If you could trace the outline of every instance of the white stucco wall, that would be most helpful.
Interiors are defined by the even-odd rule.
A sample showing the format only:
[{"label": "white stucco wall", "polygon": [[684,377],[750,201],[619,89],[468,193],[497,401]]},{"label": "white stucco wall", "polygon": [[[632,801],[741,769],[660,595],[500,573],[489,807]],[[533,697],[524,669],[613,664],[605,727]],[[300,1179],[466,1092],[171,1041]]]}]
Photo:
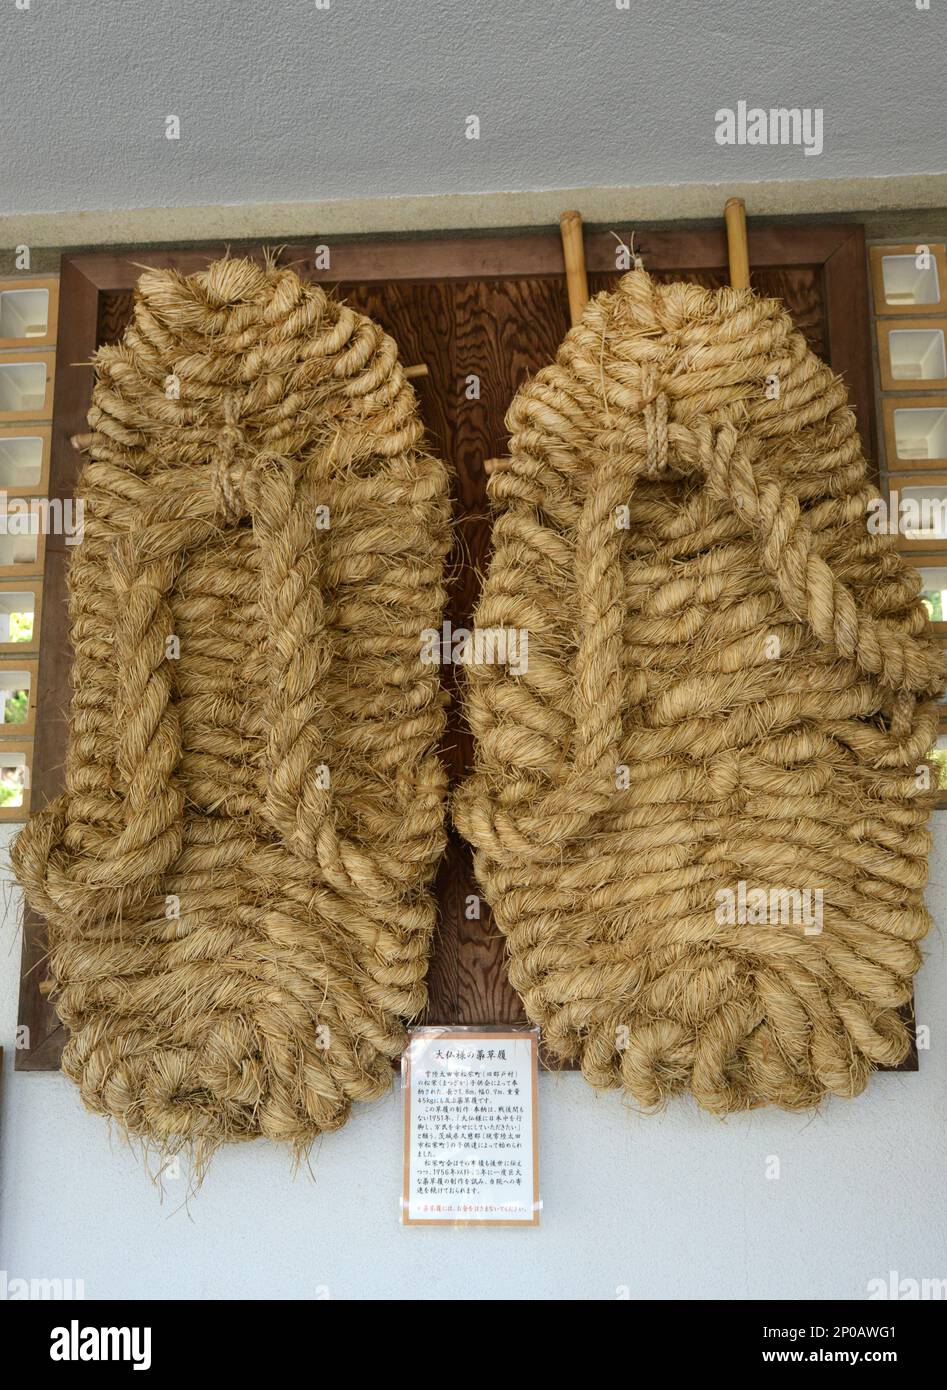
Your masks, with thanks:
[{"label": "white stucco wall", "polygon": [[[947,977],[942,926],[937,925],[917,987],[918,1015],[933,1037],[917,1075],[880,1074],[856,1102],[834,1102],[810,1116],[763,1111],[722,1123],[683,1101],[659,1116],[633,1114],[617,1096],[597,1097],[579,1076],[540,1078],[542,1225],[538,1230],[418,1230],[399,1226],[402,1127],[398,1095],[363,1110],[312,1154],[311,1170],[294,1173],[287,1153],[262,1142],[218,1153],[203,1187],[186,1202],[187,1179],[168,1184],[163,1205],[141,1162],[98,1118],[84,1113],[74,1086],[59,1075],[4,1072],[0,1116],[0,1267],[9,1277],[83,1279],[87,1297],[612,1299],[625,1289],[631,1297],[865,1297],[871,1278],[947,1278],[947,1191],[939,1176],[947,1143]],[[18,966],[18,892],[4,883],[6,914],[0,945],[0,1041],[13,1047]],[[928,902],[939,925],[947,919],[947,817],[938,818]],[[780,1157],[780,1180],[766,1179],[767,1159]]]}]

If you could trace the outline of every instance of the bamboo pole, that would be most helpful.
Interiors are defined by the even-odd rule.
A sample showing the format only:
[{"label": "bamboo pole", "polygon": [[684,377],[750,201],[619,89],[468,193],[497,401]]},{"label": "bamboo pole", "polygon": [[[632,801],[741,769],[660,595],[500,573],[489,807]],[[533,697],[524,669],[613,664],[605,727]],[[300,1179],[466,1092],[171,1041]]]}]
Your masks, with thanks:
[{"label": "bamboo pole", "polygon": [[571,325],[575,325],[580,322],[589,298],[584,249],[581,213],[572,209],[561,214],[560,225],[568,291]]},{"label": "bamboo pole", "polygon": [[735,197],[727,200],[724,211],[727,235],[730,283],[733,288],[744,289],[750,287],[750,274],[745,207],[744,200]]}]

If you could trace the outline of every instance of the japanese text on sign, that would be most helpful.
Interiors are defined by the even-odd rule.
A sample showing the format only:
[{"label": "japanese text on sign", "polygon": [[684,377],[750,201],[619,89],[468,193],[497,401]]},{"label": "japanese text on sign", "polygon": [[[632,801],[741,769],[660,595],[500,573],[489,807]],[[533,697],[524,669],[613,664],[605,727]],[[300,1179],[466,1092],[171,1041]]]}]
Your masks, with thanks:
[{"label": "japanese text on sign", "polygon": [[403,1068],[405,1095],[405,1158],[403,1220],[406,1224],[466,1223],[493,1224],[538,1224],[536,1117],[537,1036],[535,1030],[514,1033],[423,1028],[412,1031]]}]

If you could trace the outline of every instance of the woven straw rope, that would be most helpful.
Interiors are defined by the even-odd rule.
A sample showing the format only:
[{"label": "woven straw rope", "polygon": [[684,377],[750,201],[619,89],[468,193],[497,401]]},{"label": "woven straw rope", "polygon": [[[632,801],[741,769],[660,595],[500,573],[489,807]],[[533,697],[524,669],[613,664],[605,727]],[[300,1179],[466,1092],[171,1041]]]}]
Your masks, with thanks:
[{"label": "woven straw rope", "polygon": [[[868,535],[865,507],[873,496],[843,385],[809,350],[780,305],[745,292],[659,284],[636,270],[591,304],[551,365],[521,390],[508,411],[512,457],[488,485],[495,510],[494,549],[476,619],[479,627],[528,630],[530,659],[524,675],[495,664],[467,667],[467,710],[478,748],[476,772],[455,796],[455,820],[474,846],[478,877],[508,942],[511,980],[554,1054],[577,1060],[596,1087],[620,1086],[647,1107],[689,1088],[703,1106],[720,1114],[770,1102],[794,1109],[862,1089],[874,1065],[898,1063],[910,1045],[898,1008],[908,1000],[929,919],[922,902],[933,791],[927,790],[942,669],[913,573],[885,537]],[[721,922],[718,891],[823,890],[823,931],[806,935],[801,925]],[[776,376],[780,396],[767,399],[766,379]]]},{"label": "woven straw rope", "polygon": [[[90,1107],[168,1149],[189,1141],[206,1154],[221,1141],[263,1135],[301,1145],[344,1122],[351,1101],[384,1094],[404,1039],[403,1020],[421,1010],[435,907],[426,889],[441,851],[445,778],[435,751],[445,721],[437,671],[420,663],[419,629],[440,623],[450,523],[446,468],[419,450],[422,426],[392,340],[375,324],[285,271],[227,259],[190,278],[158,270],[142,275],[124,342],[97,353],[89,454],[82,478],[86,534],[70,565],[70,611],[75,657],[65,793],[34,819],[15,841],[14,864],[30,903],[47,918],[57,1010],[70,1032],[62,1063]],[[328,530],[316,526],[318,507],[328,507]],[[179,660],[167,655],[172,634],[181,642]]]}]

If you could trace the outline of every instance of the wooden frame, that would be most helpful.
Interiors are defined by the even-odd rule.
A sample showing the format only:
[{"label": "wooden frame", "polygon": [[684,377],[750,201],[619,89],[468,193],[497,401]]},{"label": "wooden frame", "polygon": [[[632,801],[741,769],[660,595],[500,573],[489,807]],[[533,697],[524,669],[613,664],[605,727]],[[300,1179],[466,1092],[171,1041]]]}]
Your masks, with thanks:
[{"label": "wooden frame", "polygon": [[0,491],[4,491],[10,496],[29,498],[46,496],[49,484],[52,428],[50,424],[25,424],[0,426],[0,449],[4,440],[31,439],[39,439],[41,444],[40,476],[36,484],[26,487],[20,485],[6,486],[0,478]]},{"label": "wooden frame", "polygon": [[[943,569],[947,574],[947,545],[939,551],[928,546],[921,550],[912,550],[906,553],[903,543],[899,541],[898,550],[907,554],[913,568],[918,571],[926,569]],[[934,635],[943,642],[947,639],[947,621],[932,620],[931,625]],[[945,717],[947,717],[947,694],[944,698],[945,708]]]},{"label": "wooden frame", "polygon": [[6,366],[12,364],[30,365],[42,363],[46,369],[44,398],[41,405],[28,407],[22,410],[0,409],[0,423],[29,422],[47,422],[52,419],[56,369],[56,351],[48,349],[31,349],[0,354],[0,372]]},{"label": "wooden frame", "polygon": [[917,470],[928,473],[947,469],[947,451],[943,457],[907,459],[898,455],[895,425],[895,411],[905,409],[942,410],[947,414],[947,394],[932,393],[927,395],[901,396],[884,396],[881,401],[886,470],[891,474],[910,474]]},{"label": "wooden frame", "polygon": [[29,677],[29,694],[27,718],[21,723],[10,724],[0,723],[0,738],[13,737],[18,739],[33,736],[35,732],[35,723],[38,692],[38,662],[35,657],[22,660],[12,656],[0,657],[0,673],[12,671],[25,671]]},{"label": "wooden frame", "polygon": [[[45,531],[40,531],[36,536],[36,555],[34,560],[4,564],[0,564],[0,578],[6,579],[27,578],[41,578],[44,570],[47,535]],[[27,503],[30,499],[22,499],[17,497],[7,499],[14,502],[22,500]]]},{"label": "wooden frame", "polygon": [[24,753],[27,776],[22,805],[14,807],[0,805],[0,822],[21,822],[29,816],[32,803],[32,769],[35,750],[35,741],[31,738],[10,738],[0,737],[0,768],[2,768],[5,755],[12,753]]},{"label": "wooden frame", "polygon": [[[944,243],[926,243],[916,242],[887,245],[871,245],[869,252],[874,311],[876,317],[902,317],[907,313],[914,315],[937,314],[947,312],[947,257]],[[883,261],[886,257],[899,256],[916,256],[918,247],[925,244],[934,259],[938,278],[939,299],[928,304],[889,304],[886,298],[883,275]]]},{"label": "wooden frame", "polygon": [[18,278],[14,276],[0,281],[0,295],[31,290],[46,290],[48,295],[47,325],[45,334],[26,338],[8,337],[0,337],[0,349],[17,348],[26,348],[30,349],[55,346],[58,321],[59,277],[43,277],[39,278],[27,277]]},{"label": "wooden frame", "polygon": [[22,642],[0,641],[0,655],[15,656],[20,653],[32,654],[41,650],[42,633],[43,579],[22,579],[10,578],[0,580],[0,593],[31,593],[34,601],[34,617],[32,638],[28,643]]},{"label": "wooden frame", "polygon": [[927,568],[943,568],[947,571],[947,553],[943,552],[938,553],[936,546],[932,549],[928,547],[923,553],[912,554],[911,563],[915,569],[920,570]]},{"label": "wooden frame", "polygon": [[[288,247],[282,260],[301,264],[309,277],[331,285],[513,280],[525,277],[550,281],[549,292],[566,300],[560,231],[558,227],[505,234],[332,239],[330,269],[313,270],[313,248]],[[846,381],[869,460],[877,459],[864,230],[858,225],[750,226],[748,237],[751,267],[775,269],[805,266],[815,270],[820,285],[830,364]],[[93,381],[87,364],[96,346],[100,301],[104,295],[130,292],[144,263],[194,272],[222,253],[221,246],[188,251],[128,247],[122,254],[64,256],[60,281],[59,371],[56,387],[49,497],[73,496],[79,462],[69,437],[84,430]],[[465,916],[466,895],[474,890],[468,850],[453,836],[438,879],[441,918],[429,975],[430,1004],[423,1022],[450,1024],[514,1023],[523,1017],[505,976],[503,941],[488,920],[469,922]],[[65,602],[67,553],[61,536],[48,537],[45,573],[46,608],[40,657],[40,684],[33,780],[35,805],[43,806],[62,788],[68,702],[68,628]],[[19,1021],[29,1027],[34,1046],[15,1055],[18,1070],[49,1070],[58,1067],[64,1034],[52,1006],[41,991],[44,955],[42,918],[26,911]],[[723,221],[711,228],[647,231],[635,238],[646,267],[664,274],[711,270],[725,279],[729,260]],[[591,276],[616,276],[616,237],[610,228],[585,228],[586,265]],[[467,446],[455,463],[468,504],[485,513],[481,459],[470,460]],[[463,767],[472,757],[470,744],[453,728],[454,764]],[[425,344],[400,342],[406,360],[414,362]],[[627,242],[627,226],[614,229]],[[464,584],[476,583],[472,566]]]},{"label": "wooden frame", "polygon": [[[886,475],[883,485],[883,492],[888,508],[888,519],[891,520],[891,492],[901,494],[907,488],[926,487],[947,489],[947,472],[918,472],[904,477],[894,477]],[[917,556],[924,555],[947,566],[947,535],[940,537],[925,536],[920,538],[906,536],[899,531],[894,532],[897,536],[897,549],[911,557],[913,564]]]},{"label": "wooden frame", "polygon": [[[899,319],[879,320],[877,324],[879,370],[882,392],[920,392],[942,393],[947,387],[947,318],[929,318],[912,317]],[[931,378],[899,378],[892,375],[890,338],[892,334],[903,331],[940,331],[944,338],[945,372],[943,376]]]}]

